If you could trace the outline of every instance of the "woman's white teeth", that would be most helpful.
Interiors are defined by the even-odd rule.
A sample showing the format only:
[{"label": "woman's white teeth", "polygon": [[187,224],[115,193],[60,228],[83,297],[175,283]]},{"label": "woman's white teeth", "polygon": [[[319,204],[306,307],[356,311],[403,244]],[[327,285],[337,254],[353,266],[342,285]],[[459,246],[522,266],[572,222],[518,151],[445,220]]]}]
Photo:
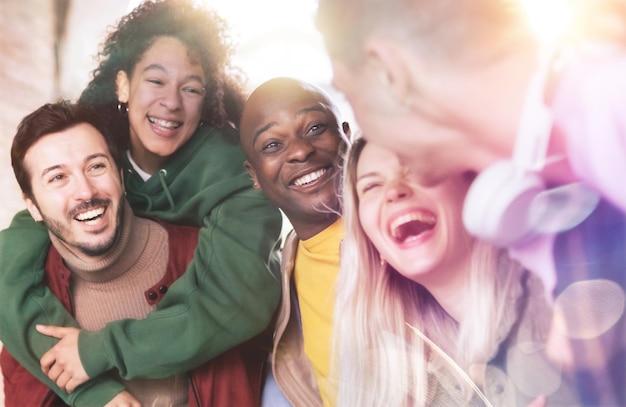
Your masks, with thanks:
[{"label": "woman's white teeth", "polygon": [[418,213],[411,213],[403,215],[393,220],[391,224],[391,231],[393,238],[399,241],[404,241],[411,236],[417,236],[424,232],[433,228],[436,223],[436,219],[434,215],[426,213],[420,212]]},{"label": "woman's white teeth", "polygon": [[168,129],[173,129],[178,127],[182,124],[181,123],[150,117],[148,117],[149,121],[154,124],[160,127]]},{"label": "woman's white teeth", "polygon": [[84,212],[76,216],[75,219],[82,222],[92,223],[94,222],[104,213],[105,209],[103,208],[99,208]]},{"label": "woman's white teeth", "polygon": [[300,186],[305,185],[317,180],[318,179],[328,170],[324,168],[303,176],[295,180],[294,183],[296,186]]}]

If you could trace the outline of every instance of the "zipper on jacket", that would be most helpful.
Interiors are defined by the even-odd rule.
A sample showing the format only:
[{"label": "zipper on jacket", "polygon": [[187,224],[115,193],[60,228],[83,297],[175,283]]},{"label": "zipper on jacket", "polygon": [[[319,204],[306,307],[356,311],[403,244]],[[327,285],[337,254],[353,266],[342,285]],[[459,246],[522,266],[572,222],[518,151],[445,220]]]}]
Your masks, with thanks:
[{"label": "zipper on jacket", "polygon": [[[202,406],[197,391],[193,378],[192,374],[191,373],[187,373],[188,378],[190,387],[191,387],[191,392],[193,395],[194,400],[192,401],[195,401],[195,406],[200,407]],[[192,400],[188,400],[189,406],[191,406]]]},{"label": "zipper on jacket", "polygon": [[56,396],[56,393],[50,389],[44,398],[41,403],[41,407],[44,407],[53,405],[52,401],[53,401]]},{"label": "zipper on jacket", "polygon": [[75,315],[74,300],[69,284],[68,283],[67,289],[66,287],[68,294],[69,304],[72,316],[72,318],[76,319]]}]

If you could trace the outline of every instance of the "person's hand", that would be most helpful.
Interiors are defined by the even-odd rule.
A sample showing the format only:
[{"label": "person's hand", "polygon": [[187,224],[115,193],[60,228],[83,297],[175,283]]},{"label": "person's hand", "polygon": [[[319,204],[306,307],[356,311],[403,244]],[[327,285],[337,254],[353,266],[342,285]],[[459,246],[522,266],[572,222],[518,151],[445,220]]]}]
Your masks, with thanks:
[{"label": "person's hand", "polygon": [[544,396],[539,396],[526,407],[546,407],[547,405],[547,398]]},{"label": "person's hand", "polygon": [[136,399],[127,391],[123,391],[117,395],[110,401],[103,407],[141,407],[140,402]]},{"label": "person's hand", "polygon": [[44,354],[40,360],[40,364],[43,372],[58,386],[69,393],[73,392],[78,386],[88,381],[89,377],[83,367],[80,358],[78,348],[78,338],[80,330],[77,328],[37,325],[36,328],[39,333],[60,339],[58,343]]}]

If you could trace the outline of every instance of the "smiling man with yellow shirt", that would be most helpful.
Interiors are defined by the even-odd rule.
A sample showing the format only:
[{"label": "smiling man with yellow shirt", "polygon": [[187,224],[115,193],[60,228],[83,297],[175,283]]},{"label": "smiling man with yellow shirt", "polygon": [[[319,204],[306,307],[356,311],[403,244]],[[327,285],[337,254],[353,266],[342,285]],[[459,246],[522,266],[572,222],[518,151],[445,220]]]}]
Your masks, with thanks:
[{"label": "smiling man with yellow shirt", "polygon": [[[248,159],[246,166],[253,180],[254,187],[263,190],[269,199],[283,211],[294,229],[288,236],[283,250],[282,265],[282,300],[277,319],[272,356],[272,370],[265,388],[264,405],[277,406],[282,395],[295,407],[306,406],[332,406],[332,391],[328,381],[331,354],[335,280],[339,271],[339,248],[344,232],[339,195],[342,156],[348,143],[349,126],[339,121],[338,110],[323,90],[312,85],[290,78],[274,78],[259,86],[250,96],[245,106],[240,127],[242,145]],[[271,393],[274,379],[282,394]]]}]

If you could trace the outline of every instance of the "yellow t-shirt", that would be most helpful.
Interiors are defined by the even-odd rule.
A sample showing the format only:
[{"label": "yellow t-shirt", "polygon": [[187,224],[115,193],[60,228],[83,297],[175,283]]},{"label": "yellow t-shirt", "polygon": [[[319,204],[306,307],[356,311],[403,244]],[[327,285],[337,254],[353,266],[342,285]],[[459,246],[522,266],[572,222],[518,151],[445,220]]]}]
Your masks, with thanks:
[{"label": "yellow t-shirt", "polygon": [[327,384],[329,372],[334,305],[335,301],[335,283],[339,270],[339,247],[344,235],[344,226],[341,217],[326,229],[308,240],[299,242],[294,271],[294,279],[298,296],[304,342],[304,352],[312,363],[324,406],[332,406],[329,388]]}]

